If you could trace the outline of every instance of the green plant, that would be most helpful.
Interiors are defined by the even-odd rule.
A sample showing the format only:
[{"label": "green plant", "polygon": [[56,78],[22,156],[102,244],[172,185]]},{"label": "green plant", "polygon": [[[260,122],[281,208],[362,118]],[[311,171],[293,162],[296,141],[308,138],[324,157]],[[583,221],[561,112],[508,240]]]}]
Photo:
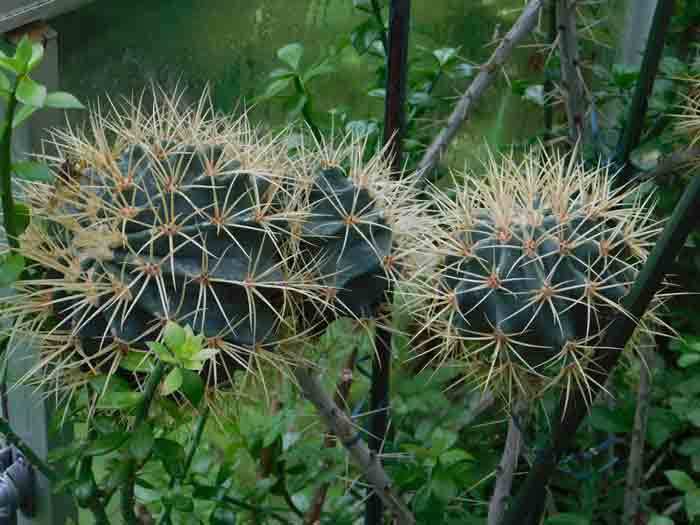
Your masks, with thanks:
[{"label": "green plant", "polygon": [[[529,397],[557,384],[568,390],[593,391],[589,378],[595,365],[591,360],[612,316],[623,311],[621,300],[626,296],[660,228],[647,199],[631,190],[610,190],[610,175],[606,168],[587,169],[570,157],[533,151],[520,160],[510,157],[489,160],[484,177],[465,177],[465,184],[457,188],[455,200],[443,195],[437,201],[439,227],[424,236],[428,241],[422,252],[429,263],[411,294],[418,298],[414,308],[420,315],[418,335],[427,334],[419,351],[437,351],[433,359],[439,362],[455,357],[466,361],[465,368],[482,386]],[[584,394],[589,403],[593,396]]]}]

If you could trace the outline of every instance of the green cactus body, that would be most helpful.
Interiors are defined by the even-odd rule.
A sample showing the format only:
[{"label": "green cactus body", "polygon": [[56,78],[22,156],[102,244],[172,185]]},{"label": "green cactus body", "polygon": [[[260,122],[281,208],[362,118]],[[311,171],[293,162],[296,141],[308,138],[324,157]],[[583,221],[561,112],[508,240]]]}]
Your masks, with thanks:
[{"label": "green cactus body", "polygon": [[[71,367],[114,370],[126,350],[148,353],[146,342],[158,340],[166,322],[170,319],[207,337],[208,344],[221,350],[203,370],[212,384],[231,383],[231,371],[240,368],[259,370],[259,363],[250,363],[251,356],[286,367],[295,358],[278,343],[315,333],[337,316],[366,317],[382,298],[391,274],[385,261],[392,260],[401,236],[393,218],[413,213],[410,191],[390,178],[388,166],[379,158],[363,164],[361,145],[355,141],[344,142],[339,149],[318,146],[291,158],[282,137],[263,137],[252,131],[246,121],[214,116],[201,109],[178,110],[170,99],[147,115],[139,108],[117,115],[92,114],[92,135],[88,138],[71,130],[56,132],[55,145],[61,157],[56,167],[62,167],[55,185],[30,184],[34,220],[22,238],[22,253],[48,271],[41,281],[20,283],[9,316],[34,316],[30,330],[35,331],[39,317],[56,319],[44,339],[47,355],[41,366],[58,366],[57,376],[68,363],[67,355],[79,356]],[[65,159],[74,159],[67,169]]]},{"label": "green cactus body", "polygon": [[613,315],[623,310],[619,302],[628,292],[658,228],[647,205],[629,191],[610,191],[606,169],[587,170],[565,158],[530,156],[519,163],[508,157],[500,163],[491,162],[483,179],[469,178],[454,200],[440,197],[440,223],[447,225],[428,238],[424,251],[438,255],[436,264],[422,272],[426,276],[418,280],[416,296],[429,303],[423,309],[421,333],[431,333],[433,346],[437,339],[443,349],[466,359],[469,370],[485,384],[502,382],[506,389],[523,388],[532,381],[568,382],[577,373],[584,384],[592,352]]}]

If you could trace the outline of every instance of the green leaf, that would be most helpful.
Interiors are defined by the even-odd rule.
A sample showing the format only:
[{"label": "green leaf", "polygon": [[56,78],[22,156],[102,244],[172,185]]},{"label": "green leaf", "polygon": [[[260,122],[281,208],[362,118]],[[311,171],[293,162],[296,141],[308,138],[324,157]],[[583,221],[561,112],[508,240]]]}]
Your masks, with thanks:
[{"label": "green leaf", "polygon": [[692,522],[697,516],[700,516],[700,489],[695,489],[686,493],[684,498],[685,508],[689,518]]},{"label": "green leaf", "polygon": [[40,108],[28,105],[24,105],[15,113],[12,124],[13,129],[16,128],[36,111]]},{"label": "green leaf", "polygon": [[449,502],[457,496],[459,492],[459,487],[456,482],[448,472],[444,470],[438,470],[433,476],[430,483],[431,491],[435,497],[445,503]]},{"label": "green leaf", "polygon": [[293,78],[297,73],[287,68],[275,68],[268,76],[268,78],[273,79]]},{"label": "green leaf", "polygon": [[24,257],[18,254],[12,253],[4,257],[0,266],[0,286],[5,287],[9,286],[18,280],[25,267],[25,261]]},{"label": "green leaf", "polygon": [[460,462],[467,461],[472,461],[476,458],[462,449],[453,449],[445,452],[440,455],[439,459],[441,464],[445,465],[449,465]]},{"label": "green leaf", "polygon": [[44,105],[47,95],[46,87],[36,82],[27,76],[23,76],[19,81],[16,92],[16,98],[23,104],[39,108]]},{"label": "green leaf", "polygon": [[21,74],[21,66],[14,58],[10,58],[6,56],[0,56],[0,68],[4,69],[16,75]]},{"label": "green leaf", "polygon": [[5,74],[0,71],[0,91],[8,92],[8,93],[12,90],[10,81]]},{"label": "green leaf", "polygon": [[160,360],[166,363],[172,364],[176,364],[177,361],[172,353],[168,349],[164,344],[156,342],[146,342],[148,348],[157,355]]},{"label": "green leaf", "polygon": [[125,410],[133,407],[139,404],[143,398],[143,394],[139,392],[123,391],[108,391],[98,400],[97,408],[105,410]]},{"label": "green leaf", "polygon": [[17,235],[21,235],[25,231],[29,224],[31,220],[31,210],[28,206],[21,202],[15,202],[14,207],[15,219],[16,223]]},{"label": "green leaf", "polygon": [[171,370],[168,374],[163,382],[161,389],[161,393],[163,396],[167,396],[179,390],[183,382],[182,370],[178,367]]},{"label": "green leaf", "polygon": [[236,514],[233,510],[227,507],[217,506],[212,513],[210,518],[209,525],[236,525],[237,521]]},{"label": "green leaf", "polygon": [[696,364],[700,362],[700,353],[687,353],[680,356],[678,360],[678,366],[682,368],[687,368]]},{"label": "green leaf", "polygon": [[353,7],[357,9],[368,13],[372,13],[372,11],[371,0],[353,0]]},{"label": "green leaf", "polygon": [[148,373],[154,368],[154,358],[148,353],[131,350],[119,361],[119,366],[124,369],[134,372]]},{"label": "green leaf", "polygon": [[633,421],[626,412],[619,410],[612,410],[606,407],[598,406],[592,408],[589,418],[590,423],[595,429],[607,432],[616,433],[622,433],[631,431],[633,423]]},{"label": "green leaf", "polygon": [[303,55],[304,49],[302,43],[292,43],[280,48],[277,52],[278,58],[292,69],[298,71],[300,62]]},{"label": "green leaf", "polygon": [[129,452],[133,458],[140,462],[141,462],[147,459],[151,452],[154,444],[154,439],[153,430],[150,424],[146,423],[142,423],[139,427],[135,429],[129,441]]},{"label": "green leaf", "polygon": [[169,321],[166,326],[163,332],[163,342],[170,350],[175,351],[181,347],[186,342],[186,330],[176,323]]},{"label": "green leaf", "polygon": [[126,432],[118,431],[113,433],[102,436],[88,443],[87,447],[83,450],[83,454],[87,456],[98,456],[107,454],[117,449],[127,441],[129,435]]},{"label": "green leaf", "polygon": [[291,85],[292,79],[290,78],[282,78],[267,85],[267,86],[261,98],[264,99],[272,98],[279,95],[281,93]]},{"label": "green leaf", "polygon": [[448,47],[434,50],[433,55],[437,60],[441,67],[446,66],[449,62],[453,60],[457,57],[458,49],[456,48]]},{"label": "green leaf", "polygon": [[294,119],[301,114],[309,100],[306,94],[297,92],[291,97],[285,106],[287,110],[287,117],[290,121]]},{"label": "green leaf", "polygon": [[682,471],[676,470],[669,470],[664,472],[668,480],[669,480],[673,487],[683,492],[689,492],[697,489],[696,485],[692,478]]},{"label": "green leaf", "polygon": [[386,90],[383,88],[375,88],[377,89],[373,89],[368,92],[368,96],[374,98],[379,98],[383,99],[386,98]]},{"label": "green leaf", "polygon": [[674,525],[674,524],[673,520],[665,516],[657,514],[654,514],[650,519],[648,523],[648,525]]},{"label": "green leaf", "polygon": [[337,71],[335,67],[327,61],[324,61],[316,65],[311,68],[304,73],[303,78],[304,82],[308,82],[311,80],[320,76],[331,74]]},{"label": "green leaf", "polygon": [[15,176],[22,180],[51,183],[54,180],[49,167],[42,163],[31,161],[22,161],[12,164],[11,168]]},{"label": "green leaf", "polygon": [[696,408],[687,414],[687,419],[694,425],[700,427],[700,408]]},{"label": "green leaf", "polygon": [[471,78],[474,74],[475,67],[467,63],[460,63],[451,69],[451,75],[457,78]]},{"label": "green leaf", "polygon": [[445,452],[452,447],[457,440],[458,436],[455,432],[448,431],[441,428],[436,428],[431,435],[431,449],[434,455],[438,456]]},{"label": "green leaf", "polygon": [[83,109],[86,107],[74,96],[66,92],[59,92],[61,91],[48,94],[46,98],[45,105],[47,107],[61,109]]},{"label": "green leaf", "polygon": [[124,461],[113,461],[111,464],[104,482],[100,483],[102,490],[109,491],[115,490],[124,485],[131,472],[131,468],[128,462]]},{"label": "green leaf", "polygon": [[20,67],[22,72],[26,72],[28,66],[33,54],[33,43],[26,34],[20,40],[16,47],[15,52],[14,58]]},{"label": "green leaf", "polygon": [[180,390],[191,403],[194,407],[198,406],[204,394],[204,384],[200,375],[190,370],[184,369],[181,372],[181,385]]},{"label": "green leaf", "polygon": [[41,62],[43,58],[44,54],[44,48],[43,44],[38,42],[33,42],[31,50],[31,56],[28,61],[27,68],[27,72],[29,72],[36,68]]},{"label": "green leaf", "polygon": [[167,472],[172,476],[178,478],[182,477],[184,473],[185,452],[183,446],[176,442],[171,440],[161,438],[156,440],[154,446],[154,453],[162,462]]}]

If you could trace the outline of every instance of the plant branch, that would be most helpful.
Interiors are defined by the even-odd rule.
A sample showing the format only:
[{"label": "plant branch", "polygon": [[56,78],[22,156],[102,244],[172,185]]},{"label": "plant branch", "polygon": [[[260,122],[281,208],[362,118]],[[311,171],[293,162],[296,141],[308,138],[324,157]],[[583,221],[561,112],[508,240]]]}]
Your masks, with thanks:
[{"label": "plant branch", "polygon": [[641,357],[640,361],[640,375],[637,396],[637,403],[633,430],[632,431],[626,478],[624,502],[623,523],[633,523],[637,522],[640,509],[640,488],[644,463],[644,445],[646,434],[650,399],[651,379],[651,360],[656,343],[653,335],[644,333],[640,342],[639,352]]},{"label": "plant branch", "polygon": [[593,357],[595,365],[590,368],[590,384],[593,391],[590,395],[577,391],[572,393],[567,406],[566,394],[562,395],[554,429],[549,444],[538,456],[519,493],[514,505],[508,511],[502,525],[516,525],[537,523],[548,482],[562,456],[573,441],[577,429],[588,412],[587,400],[593,398],[600,385],[604,384],[618,361],[623,349],[636,327],[636,320],[641,318],[661,284],[662,280],[682,248],[688,235],[700,218],[700,177],[694,177],[686,189],[642,269],[630,292],[623,301],[623,313],[618,314],[609,325],[601,342],[597,347]]},{"label": "plant branch", "polygon": [[505,506],[507,501],[510,496],[513,477],[518,463],[522,441],[522,437],[520,429],[516,420],[523,414],[526,407],[525,403],[520,401],[515,407],[509,419],[507,434],[502,456],[496,471],[496,482],[489,505],[488,520],[488,525],[499,525],[505,511]]},{"label": "plant branch", "polygon": [[425,180],[435,167],[447,148],[455,138],[461,126],[469,117],[476,103],[486,90],[493,82],[497,72],[510,56],[514,48],[533,30],[536,25],[539,13],[545,0],[530,0],[518,19],[486,63],[481,67],[479,72],[458,102],[455,108],[449,117],[446,125],[435,138],[426,151],[418,166],[418,171],[423,179]]},{"label": "plant branch", "polygon": [[649,180],[653,180],[657,182],[662,182],[680,170],[687,167],[700,163],[700,147],[691,147],[686,149],[674,152],[664,157],[653,170],[641,173],[633,180],[639,183]]},{"label": "plant branch", "polygon": [[[169,484],[169,489],[172,490],[187,476],[197,449],[199,446],[210,411],[208,405],[200,414],[196,423],[193,437],[188,452],[183,469],[182,476],[180,479],[174,476],[171,477]],[[163,513],[158,522],[159,525],[170,524],[170,517],[172,510],[172,504],[169,499],[165,505]]]},{"label": "plant branch", "polygon": [[399,525],[415,525],[415,519],[398,495],[394,491],[392,482],[383,468],[376,453],[370,450],[365,442],[361,438],[351,420],[333,401],[324,391],[318,379],[309,368],[299,367],[294,370],[296,379],[302,391],[305,398],[315,406],[325,424],[339,439],[382,501],[395,517]]},{"label": "plant branch", "polygon": [[575,144],[583,137],[583,119],[585,111],[585,92],[580,68],[576,19],[576,10],[575,5],[577,0],[557,0],[556,14],[562,83],[565,94],[565,103],[571,143]]},{"label": "plant branch", "polygon": [[[138,428],[143,423],[147,417],[158,386],[166,370],[166,364],[162,361],[158,361],[145,384],[143,398],[137,407],[135,415],[134,428]],[[121,497],[120,501],[121,511],[126,525],[137,525],[136,517],[134,511],[134,489],[137,466],[133,459],[128,458],[127,461],[127,472],[126,481],[121,490]]]},{"label": "plant branch", "polygon": [[618,176],[619,184],[623,184],[630,179],[634,168],[630,161],[631,154],[639,145],[644,125],[644,121],[648,103],[648,99],[652,92],[663,51],[667,33],[674,10],[675,0],[659,0],[654,14],[640,71],[618,150],[619,150],[618,159],[623,171]]},{"label": "plant branch", "polygon": [[[354,348],[351,353],[341,373],[341,377],[337,384],[334,399],[336,406],[341,407],[346,406],[353,380],[353,372],[358,352],[357,348]],[[304,525],[313,525],[320,521],[323,508],[330,485],[330,482],[323,482],[316,490],[312,499],[312,502],[305,516]],[[332,432],[328,432],[324,440],[324,448],[334,448],[336,440]],[[327,464],[325,468],[330,468],[331,465]]]}]

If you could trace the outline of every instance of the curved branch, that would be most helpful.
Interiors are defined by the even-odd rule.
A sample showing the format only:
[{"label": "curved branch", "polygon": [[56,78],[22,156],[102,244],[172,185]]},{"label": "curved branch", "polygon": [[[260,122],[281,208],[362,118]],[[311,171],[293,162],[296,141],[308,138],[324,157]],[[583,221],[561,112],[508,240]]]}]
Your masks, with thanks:
[{"label": "curved branch", "polygon": [[398,525],[415,525],[415,518],[393,489],[393,483],[383,468],[377,454],[370,450],[364,440],[360,438],[355,427],[350,419],[333,401],[325,392],[317,378],[310,369],[299,367],[294,370],[295,377],[302,391],[305,398],[315,406],[325,424],[336,435],[353,459],[386,507],[390,510],[397,520]]},{"label": "curved branch", "polygon": [[426,151],[418,166],[417,170],[423,179],[434,169],[447,148],[454,139],[463,123],[468,119],[477,101],[494,80],[497,72],[510,56],[515,48],[536,26],[540,10],[544,4],[544,0],[530,0],[523,12],[486,63],[481,67],[480,71],[460,99],[452,113],[449,117],[446,125],[435,138]]}]

